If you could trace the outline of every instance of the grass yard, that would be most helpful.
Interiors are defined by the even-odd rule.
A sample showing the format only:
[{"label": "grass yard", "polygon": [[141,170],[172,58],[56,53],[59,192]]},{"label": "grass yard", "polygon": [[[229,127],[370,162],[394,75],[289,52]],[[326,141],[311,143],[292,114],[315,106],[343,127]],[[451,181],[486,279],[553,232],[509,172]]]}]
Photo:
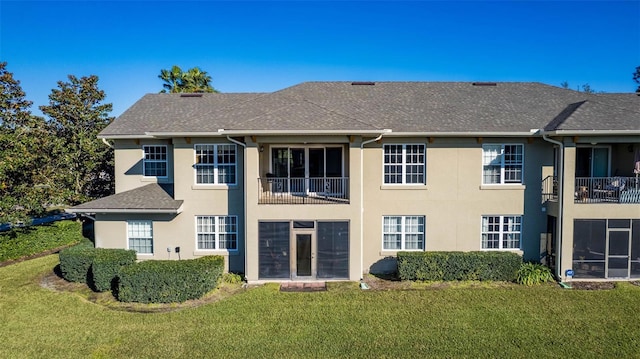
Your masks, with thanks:
[{"label": "grass yard", "polygon": [[54,291],[40,287],[40,279],[58,263],[56,254],[0,268],[0,358],[211,358],[310,357],[395,358],[399,357],[462,358],[627,358],[640,356],[640,287],[624,282],[612,290],[590,291],[560,289],[552,285],[530,288],[510,285],[493,288],[459,288],[376,291],[361,291],[355,283],[335,283],[326,292],[304,293],[281,293],[276,284],[252,288],[223,300],[198,307],[163,313],[134,313],[109,309],[88,301],[81,294]]}]

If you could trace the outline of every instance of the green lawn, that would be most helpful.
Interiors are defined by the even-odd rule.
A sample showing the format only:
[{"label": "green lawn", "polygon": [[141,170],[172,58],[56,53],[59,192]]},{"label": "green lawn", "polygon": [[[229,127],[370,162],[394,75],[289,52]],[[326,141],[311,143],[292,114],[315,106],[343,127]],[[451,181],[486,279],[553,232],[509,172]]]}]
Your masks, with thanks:
[{"label": "green lawn", "polygon": [[276,284],[250,289],[218,302],[167,313],[133,313],[109,309],[87,301],[79,294],[53,291],[39,286],[40,278],[57,264],[57,255],[52,255],[0,268],[0,358],[38,357],[55,358],[203,358],[226,357],[248,358],[269,357],[327,357],[394,358],[399,357],[606,358],[640,357],[640,288],[625,282],[613,290],[603,291],[564,290],[551,286],[529,288],[525,287],[424,289],[403,291],[360,291],[355,284],[330,286],[328,292],[308,293],[280,293]]}]

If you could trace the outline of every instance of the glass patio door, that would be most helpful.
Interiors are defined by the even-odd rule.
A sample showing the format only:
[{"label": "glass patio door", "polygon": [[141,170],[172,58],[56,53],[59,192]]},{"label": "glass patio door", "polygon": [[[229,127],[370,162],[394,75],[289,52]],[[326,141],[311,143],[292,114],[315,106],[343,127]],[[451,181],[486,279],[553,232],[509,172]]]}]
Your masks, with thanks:
[{"label": "glass patio door", "polygon": [[575,173],[576,177],[607,177],[609,173],[609,147],[578,147],[576,150],[576,171]]},{"label": "glass patio door", "polygon": [[343,193],[344,189],[342,184],[343,168],[343,162],[342,147],[291,147],[281,148],[273,147],[272,152],[272,166],[274,177],[274,192],[289,192],[298,194],[321,193]]}]

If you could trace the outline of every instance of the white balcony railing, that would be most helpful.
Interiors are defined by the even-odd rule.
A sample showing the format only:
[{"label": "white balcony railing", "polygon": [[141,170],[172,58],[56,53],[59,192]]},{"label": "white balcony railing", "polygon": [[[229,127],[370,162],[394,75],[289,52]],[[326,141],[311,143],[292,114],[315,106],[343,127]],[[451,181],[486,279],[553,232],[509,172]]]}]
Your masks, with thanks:
[{"label": "white balcony railing", "polygon": [[259,204],[349,204],[348,189],[349,177],[311,177],[301,178],[279,177],[265,177],[263,178],[258,178]]}]

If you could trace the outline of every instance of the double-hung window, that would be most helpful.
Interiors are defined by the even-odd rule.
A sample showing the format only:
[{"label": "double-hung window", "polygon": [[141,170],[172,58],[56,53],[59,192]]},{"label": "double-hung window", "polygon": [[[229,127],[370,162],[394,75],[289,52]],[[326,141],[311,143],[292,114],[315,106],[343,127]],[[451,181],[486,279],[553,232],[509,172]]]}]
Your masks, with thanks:
[{"label": "double-hung window", "polygon": [[384,146],[384,184],[425,184],[425,144],[389,144]]},{"label": "double-hung window", "polygon": [[523,176],[524,147],[522,144],[488,144],[482,146],[483,152],[483,184],[522,184]]},{"label": "double-hung window", "polygon": [[237,250],[237,216],[196,216],[196,238],[198,250]]},{"label": "double-hung window", "polygon": [[153,177],[167,177],[167,146],[161,145],[144,145],[143,148],[143,172],[144,176]]},{"label": "double-hung window", "polygon": [[197,184],[236,184],[236,144],[200,144],[195,146],[195,152],[196,162],[195,167]]},{"label": "double-hung window", "polygon": [[132,220],[127,222],[127,226],[128,248],[134,250],[139,254],[153,254],[153,240],[152,221],[148,220]]},{"label": "double-hung window", "polygon": [[482,249],[491,249],[516,250],[520,248],[522,228],[522,216],[507,216],[493,215],[491,216],[482,216],[482,226],[481,231],[482,235],[481,244]]},{"label": "double-hung window", "polygon": [[425,234],[425,216],[383,216],[383,250],[424,250]]}]

